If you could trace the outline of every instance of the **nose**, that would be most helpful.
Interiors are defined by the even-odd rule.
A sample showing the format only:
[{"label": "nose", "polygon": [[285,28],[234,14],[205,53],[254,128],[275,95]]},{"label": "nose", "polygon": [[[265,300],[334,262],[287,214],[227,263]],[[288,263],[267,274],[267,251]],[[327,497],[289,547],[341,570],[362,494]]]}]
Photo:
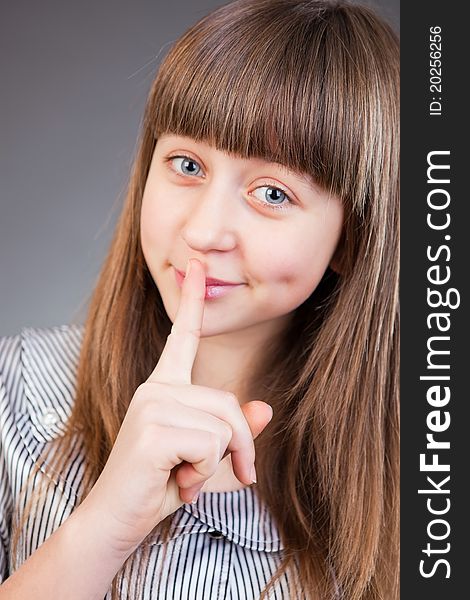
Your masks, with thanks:
[{"label": "nose", "polygon": [[211,250],[228,251],[236,247],[237,241],[235,208],[236,200],[233,196],[233,191],[228,191],[225,187],[207,186],[199,191],[188,205],[188,211],[181,234],[186,243],[193,249],[202,252],[206,252]]}]

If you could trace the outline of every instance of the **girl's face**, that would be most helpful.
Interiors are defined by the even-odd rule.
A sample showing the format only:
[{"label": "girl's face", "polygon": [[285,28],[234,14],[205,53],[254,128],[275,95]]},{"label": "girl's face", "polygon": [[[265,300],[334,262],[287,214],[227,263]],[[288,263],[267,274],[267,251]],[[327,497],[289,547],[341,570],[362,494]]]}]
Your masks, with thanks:
[{"label": "girl's face", "polygon": [[[174,322],[181,292],[181,278],[189,258],[198,258],[206,269],[206,297],[201,336],[207,336],[260,328],[267,333],[277,331],[292,312],[309,297],[320,281],[334,254],[342,230],[343,210],[341,201],[318,188],[307,176],[287,170],[282,165],[255,158],[243,159],[187,137],[167,134],[158,138],[145,188],[141,214],[141,241],[143,253],[152,276],[159,290],[169,318]],[[236,284],[231,286],[211,286],[209,278]]]}]

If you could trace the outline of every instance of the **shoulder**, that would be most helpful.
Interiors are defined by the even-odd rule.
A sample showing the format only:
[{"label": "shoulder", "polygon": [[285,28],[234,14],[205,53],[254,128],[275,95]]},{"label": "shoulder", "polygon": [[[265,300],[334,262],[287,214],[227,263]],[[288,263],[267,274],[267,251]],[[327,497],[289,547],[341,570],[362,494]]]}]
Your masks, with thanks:
[{"label": "shoulder", "polygon": [[63,325],[49,328],[24,327],[17,335],[0,337],[0,416],[23,416],[32,422],[36,436],[41,441],[48,441],[60,433],[63,425],[69,416],[73,401],[75,389],[75,379],[83,332],[83,325]]},{"label": "shoulder", "polygon": [[34,354],[35,363],[42,362],[49,364],[53,352],[70,350],[72,352],[80,346],[83,333],[83,325],[63,325],[46,328],[23,327],[17,335],[7,336],[0,336],[0,373],[6,378],[20,368],[21,357]]},{"label": "shoulder", "polygon": [[[69,417],[75,396],[75,377],[83,334],[83,327],[74,324],[48,328],[23,328],[17,335],[0,337],[0,583],[10,570],[8,560],[11,523],[14,515],[20,518],[29,494],[46,477],[52,480],[55,485],[50,497],[36,504],[36,515],[41,515],[34,527],[37,543],[25,538],[22,548],[24,559],[29,555],[28,548],[37,547],[60,523],[74,508],[81,479],[82,462],[77,460],[78,454],[71,453],[76,478],[70,482],[46,468],[47,462],[39,459],[50,441],[59,438]],[[29,479],[37,464],[41,473],[36,473],[32,483]],[[54,505],[54,512],[44,510]]]}]

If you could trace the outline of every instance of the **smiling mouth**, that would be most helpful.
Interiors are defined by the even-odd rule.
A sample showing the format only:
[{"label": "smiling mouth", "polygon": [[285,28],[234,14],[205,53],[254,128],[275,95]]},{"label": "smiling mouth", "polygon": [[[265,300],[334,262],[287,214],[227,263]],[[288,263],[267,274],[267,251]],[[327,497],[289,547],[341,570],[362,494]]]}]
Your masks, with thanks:
[{"label": "smiling mouth", "polygon": [[[221,298],[237,288],[246,285],[243,283],[233,283],[225,282],[211,278],[206,278],[206,283],[205,300]],[[175,268],[174,268],[176,280],[179,287],[181,288],[185,277],[184,273]]]}]

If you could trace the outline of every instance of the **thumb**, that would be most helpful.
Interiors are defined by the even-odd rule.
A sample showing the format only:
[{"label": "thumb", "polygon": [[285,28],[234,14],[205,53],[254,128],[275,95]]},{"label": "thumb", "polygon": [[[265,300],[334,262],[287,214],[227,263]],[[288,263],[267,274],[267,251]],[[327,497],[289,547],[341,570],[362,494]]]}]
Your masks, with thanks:
[{"label": "thumb", "polygon": [[248,423],[254,439],[262,432],[271,420],[273,415],[273,410],[271,406],[265,402],[256,400],[245,403],[240,407]]}]

